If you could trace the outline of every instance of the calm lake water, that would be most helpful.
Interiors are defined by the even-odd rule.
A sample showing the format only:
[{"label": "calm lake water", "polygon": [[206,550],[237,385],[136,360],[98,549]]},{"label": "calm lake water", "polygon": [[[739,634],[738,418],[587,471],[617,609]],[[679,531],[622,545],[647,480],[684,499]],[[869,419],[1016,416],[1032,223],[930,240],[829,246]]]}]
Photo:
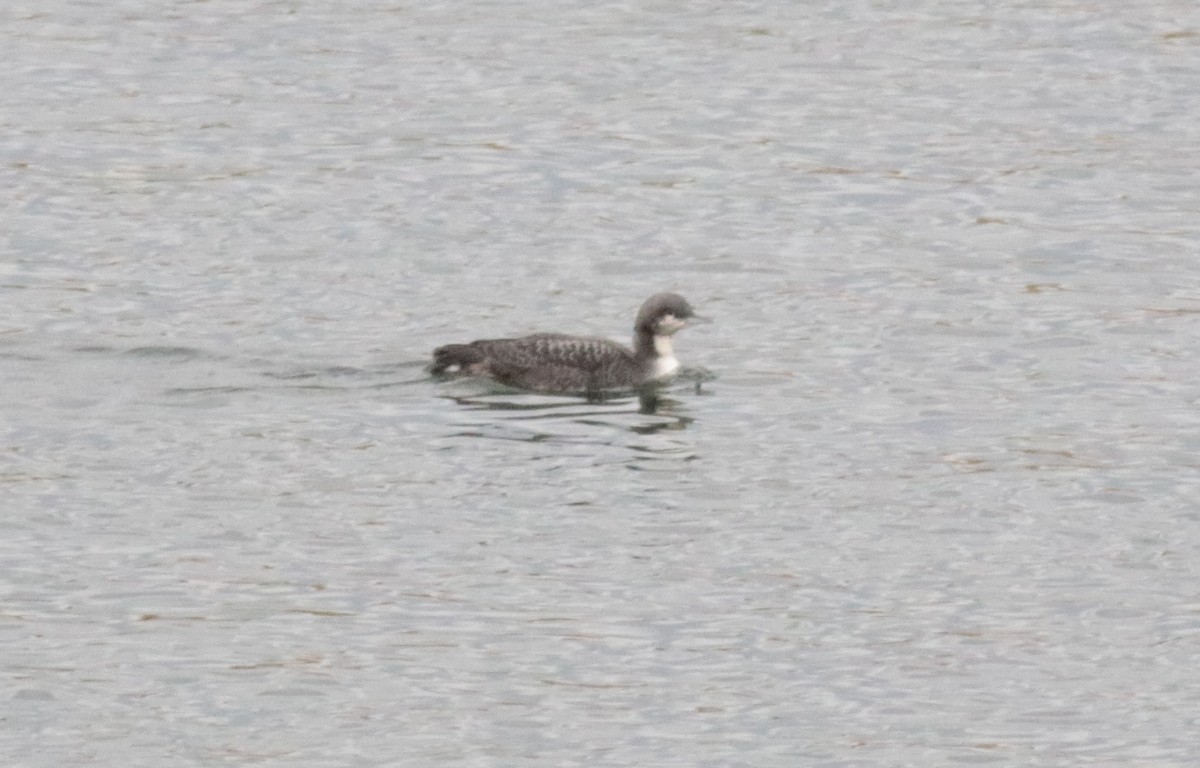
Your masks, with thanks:
[{"label": "calm lake water", "polygon": [[[0,185],[0,750],[6,766],[879,766],[1193,766],[1200,749],[1200,8],[1193,2],[648,2],[75,2],[52,0],[0,10]],[[716,323],[681,334],[675,348],[694,374],[650,403],[499,393],[478,382],[433,382],[423,368],[434,345],[550,329],[627,338],[639,302],[657,290],[679,290]]]}]

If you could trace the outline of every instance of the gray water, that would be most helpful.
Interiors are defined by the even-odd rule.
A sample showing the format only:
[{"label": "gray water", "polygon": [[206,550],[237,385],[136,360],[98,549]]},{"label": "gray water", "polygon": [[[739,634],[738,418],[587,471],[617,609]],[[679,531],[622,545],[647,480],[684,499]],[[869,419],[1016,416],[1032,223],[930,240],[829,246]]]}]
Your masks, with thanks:
[{"label": "gray water", "polygon": [[[50,1],[0,9],[0,206],[0,752],[5,766],[1063,766],[1191,766],[1200,752],[1200,98],[1200,11],[1194,3],[960,2],[339,3]],[[676,289],[716,323],[682,333],[675,348],[692,375],[645,404],[627,396],[601,402],[496,391],[479,382],[433,382],[422,369],[436,344],[547,329],[625,338],[642,298]]]}]

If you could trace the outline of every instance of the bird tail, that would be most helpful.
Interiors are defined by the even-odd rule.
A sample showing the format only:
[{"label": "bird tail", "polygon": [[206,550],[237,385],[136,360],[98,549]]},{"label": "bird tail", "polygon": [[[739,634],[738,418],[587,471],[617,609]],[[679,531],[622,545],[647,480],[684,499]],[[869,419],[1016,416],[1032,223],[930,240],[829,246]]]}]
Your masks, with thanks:
[{"label": "bird tail", "polygon": [[452,368],[464,370],[469,366],[482,360],[481,353],[469,344],[452,344],[436,348],[433,353],[434,361],[430,369],[432,374],[441,374]]}]

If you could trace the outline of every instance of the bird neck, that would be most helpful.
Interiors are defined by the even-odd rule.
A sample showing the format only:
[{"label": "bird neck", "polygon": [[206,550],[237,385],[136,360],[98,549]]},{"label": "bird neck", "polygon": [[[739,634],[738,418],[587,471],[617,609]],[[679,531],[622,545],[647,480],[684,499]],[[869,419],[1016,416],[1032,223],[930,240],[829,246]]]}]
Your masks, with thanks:
[{"label": "bird neck", "polygon": [[672,338],[667,335],[656,335],[649,331],[638,331],[635,335],[634,343],[635,351],[638,357],[651,359],[660,358],[673,358]]}]

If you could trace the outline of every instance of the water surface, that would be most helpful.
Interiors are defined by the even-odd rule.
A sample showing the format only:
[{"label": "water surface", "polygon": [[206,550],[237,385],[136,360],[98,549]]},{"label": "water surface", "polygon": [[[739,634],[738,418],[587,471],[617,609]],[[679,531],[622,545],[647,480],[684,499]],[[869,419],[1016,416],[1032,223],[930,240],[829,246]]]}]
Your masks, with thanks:
[{"label": "water surface", "polygon": [[[1190,4],[1161,0],[1121,9],[1057,2],[503,4],[75,3],[64,0],[4,10],[0,169],[6,227],[0,235],[0,748],[11,766],[128,765],[954,766],[958,764],[1188,766],[1200,749],[1200,513],[1198,226],[1200,16]],[[644,297],[675,289],[717,322],[680,335],[677,354],[712,380],[679,383],[650,405],[630,396],[594,403],[431,380],[422,367],[436,344],[547,329],[624,338]]]}]

